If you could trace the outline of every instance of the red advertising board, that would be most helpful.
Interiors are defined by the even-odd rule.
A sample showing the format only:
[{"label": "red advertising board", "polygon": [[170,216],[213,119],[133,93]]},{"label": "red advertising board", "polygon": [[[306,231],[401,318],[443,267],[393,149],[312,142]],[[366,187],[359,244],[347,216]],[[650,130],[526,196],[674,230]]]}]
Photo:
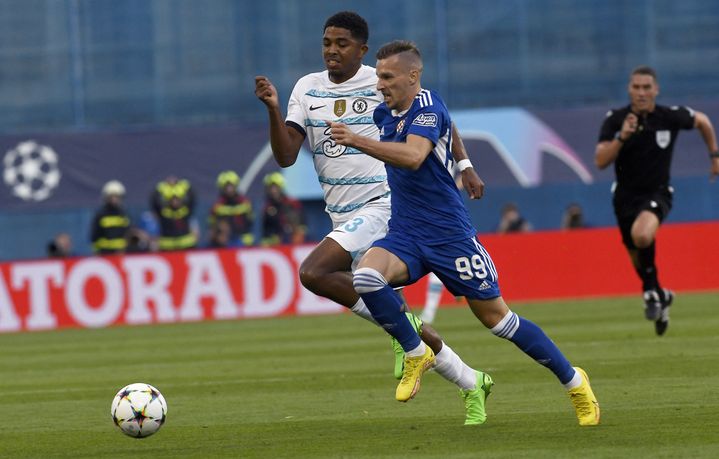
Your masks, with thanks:
[{"label": "red advertising board", "polygon": [[[511,300],[527,300],[608,296],[640,293],[641,283],[622,244],[619,230],[614,228],[543,232],[513,236],[493,235],[480,238],[492,255],[500,273],[500,283],[503,295]],[[698,223],[694,224],[671,224],[660,227],[657,238],[657,262],[659,278],[663,286],[679,291],[719,290],[719,276],[717,270],[719,255],[719,223]]]},{"label": "red advertising board", "polygon": [[[103,327],[118,324],[137,324],[333,313],[344,311],[341,306],[312,294],[302,287],[298,278],[298,267],[313,246],[304,245],[291,247],[202,250],[173,253],[10,262],[0,264],[0,332],[30,331],[68,327]],[[484,235],[480,237],[494,259],[503,295],[510,301],[607,296],[639,293],[640,285],[622,245],[617,229],[608,228],[559,232],[544,232],[514,235]],[[677,291],[719,290],[718,260],[719,256],[719,223],[665,225],[660,231],[657,244],[660,280]],[[424,280],[404,290],[408,302],[416,306],[424,303]],[[444,301],[453,302],[452,296],[445,292]]]},{"label": "red advertising board", "polygon": [[89,327],[103,327],[116,324],[138,324],[276,316],[290,314],[302,315],[341,312],[341,306],[312,294],[301,286],[298,279],[298,266],[313,246],[296,246],[273,248],[252,248],[236,250],[200,250],[175,253],[82,258],[5,263],[0,265],[0,332],[51,329],[70,326]]}]

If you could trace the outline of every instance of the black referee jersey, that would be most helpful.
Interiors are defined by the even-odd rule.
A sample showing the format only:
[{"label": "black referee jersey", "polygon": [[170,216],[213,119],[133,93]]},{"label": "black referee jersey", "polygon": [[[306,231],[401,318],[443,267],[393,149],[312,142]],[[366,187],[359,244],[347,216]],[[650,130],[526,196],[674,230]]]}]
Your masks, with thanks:
[{"label": "black referee jersey", "polygon": [[[670,179],[670,169],[674,146],[680,129],[693,129],[695,122],[693,109],[682,106],[666,106],[656,105],[653,112],[637,116],[638,124],[636,132],[628,138],[622,146],[614,163],[617,185],[619,190],[640,193],[645,193],[668,187]],[[609,111],[602,125],[599,136],[599,141],[610,141],[620,133],[624,119],[631,112],[631,105],[618,109]]]}]

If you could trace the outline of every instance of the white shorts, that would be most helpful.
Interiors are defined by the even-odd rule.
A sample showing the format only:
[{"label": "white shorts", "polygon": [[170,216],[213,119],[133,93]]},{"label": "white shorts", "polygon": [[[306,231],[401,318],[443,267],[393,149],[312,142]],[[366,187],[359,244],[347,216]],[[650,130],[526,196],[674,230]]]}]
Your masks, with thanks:
[{"label": "white shorts", "polygon": [[388,223],[391,213],[390,198],[382,198],[367,204],[353,212],[348,214],[347,219],[336,223],[335,228],[326,237],[333,239],[345,250],[353,257],[352,272],[361,258],[376,240],[383,238],[388,232]]}]

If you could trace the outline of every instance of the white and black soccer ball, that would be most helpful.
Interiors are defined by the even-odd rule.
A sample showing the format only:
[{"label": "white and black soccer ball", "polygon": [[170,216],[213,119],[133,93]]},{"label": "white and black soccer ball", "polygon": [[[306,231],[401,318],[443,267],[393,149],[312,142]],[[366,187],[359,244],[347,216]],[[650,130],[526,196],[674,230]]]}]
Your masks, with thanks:
[{"label": "white and black soccer ball", "polygon": [[14,195],[25,201],[42,201],[48,198],[60,182],[61,174],[58,164],[58,155],[51,147],[39,144],[33,140],[29,140],[20,143],[14,148],[6,152],[3,161],[4,168],[3,175],[4,182],[12,191]]},{"label": "white and black soccer ball", "polygon": [[126,435],[137,438],[147,437],[157,432],[166,420],[167,404],[161,393],[152,385],[144,383],[133,383],[122,388],[113,399],[111,407],[111,415],[115,424]]}]

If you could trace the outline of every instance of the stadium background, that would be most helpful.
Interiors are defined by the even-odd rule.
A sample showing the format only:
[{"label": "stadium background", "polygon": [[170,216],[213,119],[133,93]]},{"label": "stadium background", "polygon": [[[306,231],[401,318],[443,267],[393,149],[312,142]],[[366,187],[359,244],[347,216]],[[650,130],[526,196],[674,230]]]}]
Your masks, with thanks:
[{"label": "stadium background", "polygon": [[[480,232],[492,232],[503,204],[514,200],[537,229],[557,229],[563,208],[572,200],[581,203],[592,226],[613,225],[608,191],[613,171],[598,172],[591,162],[598,129],[607,108],[626,104],[626,74],[638,64],[650,64],[658,69],[662,91],[660,104],[686,103],[719,121],[719,29],[719,4],[710,0],[576,1],[563,0],[465,1],[445,0],[395,1],[388,15],[385,1],[333,2],[142,0],[3,0],[0,11],[0,156],[29,139],[55,149],[63,178],[46,201],[23,201],[4,183],[0,184],[0,259],[42,258],[47,241],[58,231],[70,232],[78,254],[89,254],[88,229],[102,183],[111,178],[121,179],[128,187],[127,203],[134,217],[144,210],[154,182],[171,173],[189,177],[200,195],[198,218],[203,230],[208,207],[215,196],[214,179],[221,169],[233,168],[244,174],[263,150],[267,137],[264,108],[253,95],[253,75],[269,74],[285,102],[297,77],[322,68],[320,42],[323,19],[340,9],[356,9],[371,25],[370,49],[395,37],[416,40],[425,55],[424,85],[442,93],[456,117],[468,128],[491,126],[529,178],[523,179],[484,137],[468,141],[469,151],[488,187],[487,197],[470,207]],[[706,180],[708,162],[697,132],[682,134],[675,153],[676,204],[670,222],[719,219],[716,187]],[[319,239],[328,228],[312,173],[300,166],[287,170],[291,190],[305,200],[312,239]],[[522,159],[524,144],[510,145],[518,138],[556,141],[566,156],[541,154]],[[258,208],[262,203],[261,182],[245,176],[244,185]],[[253,165],[255,177],[275,169],[271,161]],[[567,165],[573,157],[589,175],[589,180]]]},{"label": "stadium background", "polygon": [[[0,0],[0,159],[29,139],[53,148],[60,160],[61,182],[46,201],[22,201],[0,177],[0,406],[0,422],[0,456],[13,458],[186,457],[332,458],[342,457],[577,457],[719,457],[719,401],[713,389],[719,385],[719,351],[716,262],[719,258],[717,184],[708,185],[706,154],[696,132],[681,134],[674,169],[678,205],[659,234],[658,261],[664,283],[677,291],[669,334],[659,339],[641,314],[640,287],[613,224],[608,193],[612,171],[598,173],[590,163],[598,129],[607,107],[625,104],[626,73],[640,62],[656,66],[661,75],[663,103],[687,103],[719,120],[716,73],[719,66],[719,3],[713,0],[557,1],[364,1]],[[517,313],[541,325],[575,363],[588,370],[603,410],[599,429],[578,428],[565,394],[545,369],[479,325],[467,308],[444,308],[437,318],[438,329],[467,364],[491,372],[496,382],[489,407],[491,420],[477,431],[463,426],[462,403],[455,390],[433,375],[423,379],[421,396],[409,404],[394,403],[389,340],[362,320],[329,314],[344,309],[311,294],[290,278],[313,245],[41,260],[48,237],[68,230],[84,254],[89,221],[104,180],[116,176],[127,183],[133,214],[144,210],[152,183],[170,172],[191,175],[201,197],[200,219],[213,196],[216,171],[230,167],[262,177],[272,164],[246,169],[263,153],[267,135],[263,109],[252,93],[252,77],[261,71],[273,77],[284,100],[298,75],[321,68],[319,40],[323,18],[342,8],[356,8],[371,21],[371,48],[395,36],[416,39],[428,58],[426,84],[443,92],[470,140],[470,152],[488,184],[487,197],[471,204],[474,221],[484,233],[492,231],[502,203],[516,200],[537,229],[556,229],[565,201],[580,200],[596,229],[569,232],[539,231],[524,235],[481,235],[501,271],[504,295]],[[148,382],[161,389],[170,406],[168,422],[158,435],[142,441],[122,437],[107,414],[113,394],[134,380]],[[286,170],[297,191],[314,178],[304,165]],[[420,306],[427,292],[422,283],[405,289],[411,304]],[[326,222],[317,200],[308,200],[319,234]],[[261,187],[246,174],[243,182],[259,206]],[[256,320],[214,320],[183,324],[171,322],[252,317]],[[17,333],[63,327],[79,328],[53,332]]]}]

